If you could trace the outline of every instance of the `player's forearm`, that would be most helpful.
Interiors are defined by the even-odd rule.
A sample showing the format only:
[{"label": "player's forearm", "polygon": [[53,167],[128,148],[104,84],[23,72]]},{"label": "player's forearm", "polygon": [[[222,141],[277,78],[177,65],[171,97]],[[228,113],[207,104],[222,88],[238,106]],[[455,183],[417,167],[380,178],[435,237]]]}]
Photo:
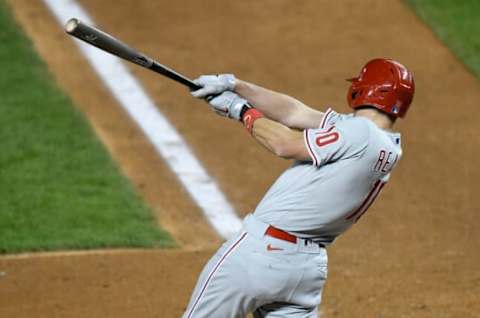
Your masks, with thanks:
[{"label": "player's forearm", "polygon": [[277,156],[287,159],[293,159],[304,160],[309,158],[308,152],[306,151],[303,140],[303,133],[289,128],[279,123],[266,118],[261,118],[256,120],[253,127],[252,136],[268,150]]},{"label": "player's forearm", "polygon": [[284,94],[269,90],[251,83],[236,79],[235,92],[247,100],[257,109],[263,113],[266,117],[292,128],[307,128],[306,125],[301,118],[301,114],[308,112],[310,108],[294,98]]}]

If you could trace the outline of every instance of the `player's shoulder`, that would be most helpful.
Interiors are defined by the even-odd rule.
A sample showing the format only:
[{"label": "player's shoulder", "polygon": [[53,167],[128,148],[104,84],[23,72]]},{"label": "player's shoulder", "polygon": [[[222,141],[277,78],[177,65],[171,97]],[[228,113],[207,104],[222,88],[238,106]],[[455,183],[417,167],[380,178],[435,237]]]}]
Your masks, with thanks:
[{"label": "player's shoulder", "polygon": [[345,114],[339,113],[332,109],[333,108],[328,108],[325,112],[320,123],[318,128],[321,129],[327,129],[337,124],[342,121],[346,120],[354,116],[352,115],[354,114]]},{"label": "player's shoulder", "polygon": [[331,108],[328,108],[323,117],[319,126],[316,130],[320,133],[324,132],[328,132],[334,129],[341,133],[342,139],[346,139],[352,141],[364,141],[368,140],[370,133],[371,128],[368,120],[360,117],[355,117],[353,113],[347,114],[338,113]]},{"label": "player's shoulder", "polygon": [[393,154],[399,157],[398,158],[402,155],[401,140],[401,134],[397,132],[385,130],[377,126],[374,122],[369,119],[364,117],[359,116],[357,117],[353,117],[350,121],[349,119],[350,130],[355,132],[357,135],[363,135],[355,138],[366,138],[370,147],[374,150],[379,149],[386,151],[387,150]]},{"label": "player's shoulder", "polygon": [[335,123],[335,127],[340,130],[349,135],[353,135],[362,138],[368,138],[372,129],[371,123],[367,118],[357,117],[352,114],[345,114]]},{"label": "player's shoulder", "polygon": [[382,146],[390,148],[395,148],[397,152],[401,153],[401,134],[397,132],[389,131],[382,129],[369,119],[361,116],[353,116],[337,124],[338,128],[343,131],[352,138],[360,141],[367,140],[369,144]]},{"label": "player's shoulder", "polygon": [[359,128],[360,129],[367,129],[369,124],[368,121],[363,118],[354,116],[353,113],[346,114],[337,112],[331,108],[328,108],[323,117],[318,128],[321,129],[328,129],[333,126],[339,126],[346,127],[350,126]]}]

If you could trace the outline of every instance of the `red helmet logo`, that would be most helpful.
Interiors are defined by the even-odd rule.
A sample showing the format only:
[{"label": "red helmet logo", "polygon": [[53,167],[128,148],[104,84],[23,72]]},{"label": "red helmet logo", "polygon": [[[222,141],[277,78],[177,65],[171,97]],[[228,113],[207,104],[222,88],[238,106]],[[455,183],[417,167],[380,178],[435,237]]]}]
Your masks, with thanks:
[{"label": "red helmet logo", "polygon": [[413,74],[403,65],[393,60],[389,59],[378,58],[370,61],[364,66],[357,78],[349,79],[352,83],[348,92],[348,102],[350,106],[355,109],[364,106],[372,106],[386,113],[399,117],[404,117],[412,101],[414,93],[414,83]]}]

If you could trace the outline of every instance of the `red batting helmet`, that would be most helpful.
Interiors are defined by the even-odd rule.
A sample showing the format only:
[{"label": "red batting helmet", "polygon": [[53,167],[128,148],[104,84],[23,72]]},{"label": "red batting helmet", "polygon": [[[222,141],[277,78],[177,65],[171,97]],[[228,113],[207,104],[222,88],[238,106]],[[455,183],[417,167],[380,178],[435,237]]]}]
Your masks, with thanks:
[{"label": "red batting helmet", "polygon": [[364,106],[372,106],[384,112],[392,115],[396,117],[404,117],[412,101],[414,93],[414,83],[413,74],[403,65],[393,60],[389,59],[378,58],[370,61],[365,65],[361,71],[359,76],[350,80],[352,83],[348,92],[348,102],[350,106],[355,109]]}]

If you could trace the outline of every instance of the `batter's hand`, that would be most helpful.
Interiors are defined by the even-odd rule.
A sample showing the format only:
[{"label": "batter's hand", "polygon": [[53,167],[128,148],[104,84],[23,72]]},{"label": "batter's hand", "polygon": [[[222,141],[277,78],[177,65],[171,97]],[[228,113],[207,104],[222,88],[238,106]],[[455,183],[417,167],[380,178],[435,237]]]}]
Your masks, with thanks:
[{"label": "batter's hand", "polygon": [[247,100],[242,98],[236,94],[230,91],[226,91],[221,94],[208,101],[213,110],[219,115],[238,120],[240,121],[244,108],[249,108]]},{"label": "batter's hand", "polygon": [[236,78],[233,74],[223,74],[219,75],[204,75],[194,80],[194,83],[198,85],[204,87],[191,93],[194,97],[199,98],[204,98],[210,95],[217,95],[222,93],[225,91],[232,91],[234,90]]}]

